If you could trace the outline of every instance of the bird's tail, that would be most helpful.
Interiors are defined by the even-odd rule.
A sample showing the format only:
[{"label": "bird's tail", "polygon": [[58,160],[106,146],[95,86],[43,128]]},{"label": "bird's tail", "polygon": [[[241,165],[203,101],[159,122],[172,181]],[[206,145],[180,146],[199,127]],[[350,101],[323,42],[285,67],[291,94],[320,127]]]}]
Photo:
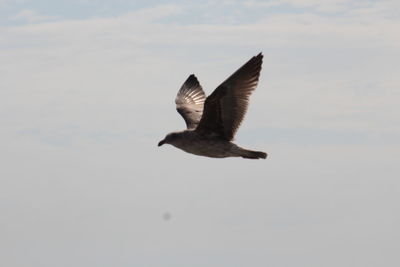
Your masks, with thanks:
[{"label": "bird's tail", "polygon": [[242,149],[240,155],[242,158],[253,159],[258,159],[263,158],[261,159],[266,159],[267,155],[267,153],[259,151],[254,151],[250,150]]}]

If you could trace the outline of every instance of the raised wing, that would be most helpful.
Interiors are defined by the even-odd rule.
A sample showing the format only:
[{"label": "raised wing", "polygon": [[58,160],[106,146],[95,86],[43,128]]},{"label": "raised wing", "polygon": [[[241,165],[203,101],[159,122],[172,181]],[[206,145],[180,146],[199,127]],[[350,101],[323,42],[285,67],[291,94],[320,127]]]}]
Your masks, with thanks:
[{"label": "raised wing", "polygon": [[216,135],[227,140],[232,140],[242,121],[246,113],[250,95],[255,89],[258,83],[262,62],[263,56],[261,53],[252,58],[215,89],[213,93],[205,100],[203,115],[196,130],[204,134],[211,134]]},{"label": "raised wing", "polygon": [[201,118],[203,112],[203,108],[206,97],[204,92],[195,75],[191,74],[183,84],[178,93],[175,100],[177,112],[184,118],[188,129],[192,129],[196,128]]}]

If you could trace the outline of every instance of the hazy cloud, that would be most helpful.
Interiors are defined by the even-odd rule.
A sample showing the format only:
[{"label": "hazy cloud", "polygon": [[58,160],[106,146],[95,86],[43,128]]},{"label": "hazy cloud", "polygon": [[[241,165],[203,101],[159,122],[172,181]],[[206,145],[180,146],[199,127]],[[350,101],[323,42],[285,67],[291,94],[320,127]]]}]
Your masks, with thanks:
[{"label": "hazy cloud", "polygon": [[19,21],[19,20],[26,21],[30,23],[45,21],[52,20],[58,18],[55,16],[48,16],[40,15],[36,12],[33,10],[27,9],[23,9],[25,10],[22,10],[16,15],[12,17],[12,20]]}]

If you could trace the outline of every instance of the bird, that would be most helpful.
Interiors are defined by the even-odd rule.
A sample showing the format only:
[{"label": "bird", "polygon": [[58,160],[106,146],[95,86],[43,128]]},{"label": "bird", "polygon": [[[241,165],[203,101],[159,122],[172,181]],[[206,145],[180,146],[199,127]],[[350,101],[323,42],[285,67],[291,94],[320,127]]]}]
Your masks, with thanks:
[{"label": "bird", "polygon": [[188,153],[201,156],[216,158],[239,157],[249,159],[264,159],[268,156],[266,152],[249,150],[241,147],[233,143],[233,139],[245,116],[248,107],[250,94],[256,89],[259,80],[263,59],[262,52],[257,55],[255,55],[223,82],[207,97],[202,88],[196,76],[192,73],[185,81],[178,92],[175,101],[177,111],[183,118],[187,126],[186,130],[168,133],[158,144],[159,147],[165,144],[171,145]]}]

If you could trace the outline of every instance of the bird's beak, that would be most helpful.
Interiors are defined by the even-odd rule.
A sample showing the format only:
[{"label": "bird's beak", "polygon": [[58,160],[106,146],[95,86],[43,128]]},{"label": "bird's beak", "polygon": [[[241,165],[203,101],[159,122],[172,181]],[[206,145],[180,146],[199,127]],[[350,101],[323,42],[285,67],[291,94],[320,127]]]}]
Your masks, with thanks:
[{"label": "bird's beak", "polygon": [[158,147],[163,146],[161,145],[165,144],[165,140],[163,140],[158,143]]}]

